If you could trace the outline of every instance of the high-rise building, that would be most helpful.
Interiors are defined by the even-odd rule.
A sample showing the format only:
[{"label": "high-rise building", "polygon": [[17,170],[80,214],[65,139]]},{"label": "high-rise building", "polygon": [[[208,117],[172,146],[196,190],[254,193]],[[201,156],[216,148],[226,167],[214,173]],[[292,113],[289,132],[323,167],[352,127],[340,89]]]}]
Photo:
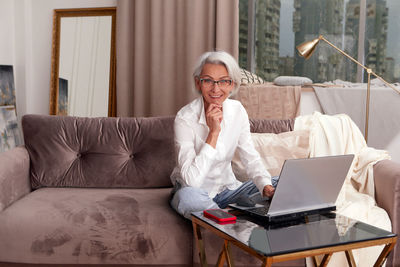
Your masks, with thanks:
[{"label": "high-rise building", "polygon": [[258,0],[256,3],[256,48],[255,53],[256,69],[256,73],[265,79],[269,81],[273,80],[275,77],[279,76],[279,34],[280,26],[279,28],[280,18],[280,0]]},{"label": "high-rise building", "polygon": [[239,58],[238,62],[240,67],[245,68],[247,67],[247,53],[248,31],[248,0],[245,1],[241,0],[243,1],[239,1]]},{"label": "high-rise building", "polygon": [[387,28],[388,30],[388,9],[386,6],[386,0],[368,0],[367,3],[366,30],[366,44],[365,48],[366,53],[365,57],[367,66],[368,66],[376,71],[374,72],[384,75],[385,71],[385,66],[384,62],[386,58]]},{"label": "high-rise building", "polygon": [[[365,38],[364,51],[365,65],[370,68],[379,75],[381,75],[389,79],[391,77],[385,75],[386,71],[385,67],[389,64],[385,64],[386,54],[387,31],[388,27],[388,10],[385,0],[367,0],[366,13]],[[358,40],[360,4],[359,0],[350,0],[347,5],[346,24],[346,34],[353,36],[355,40]],[[356,56],[357,50],[358,42],[356,41],[352,53]]]},{"label": "high-rise building", "polygon": [[382,73],[382,76],[386,81],[391,82],[396,82],[395,73],[395,60],[393,57],[389,57],[385,59],[384,64],[384,73]]},{"label": "high-rise building", "polygon": [[400,65],[396,64],[395,63],[394,70],[394,81],[399,81],[400,79]]},{"label": "high-rise building", "polygon": [[[279,34],[280,12],[280,0],[257,0],[255,3],[255,28],[254,37],[255,35],[254,46],[255,51],[254,60],[255,66],[254,71],[260,76],[266,80],[271,80],[278,76],[279,76]],[[248,22],[248,7],[249,9],[248,0],[241,0],[239,3],[239,65],[243,68],[247,68]]]},{"label": "high-rise building", "polygon": [[294,58],[295,57],[291,57],[288,56],[284,57],[280,57],[279,60],[279,69],[278,71],[280,76],[293,76]]},{"label": "high-rise building", "polygon": [[[344,0],[294,0],[294,5],[295,11],[293,15],[293,30],[295,34],[295,45],[317,38],[319,35],[323,35],[333,43],[338,44],[341,49],[344,45],[343,24],[343,16]],[[309,77],[315,82],[325,81],[339,78],[344,72],[341,61],[341,55],[337,55],[335,51],[327,49],[334,49],[321,43],[311,58],[306,61],[296,54],[295,59],[294,74]]]}]

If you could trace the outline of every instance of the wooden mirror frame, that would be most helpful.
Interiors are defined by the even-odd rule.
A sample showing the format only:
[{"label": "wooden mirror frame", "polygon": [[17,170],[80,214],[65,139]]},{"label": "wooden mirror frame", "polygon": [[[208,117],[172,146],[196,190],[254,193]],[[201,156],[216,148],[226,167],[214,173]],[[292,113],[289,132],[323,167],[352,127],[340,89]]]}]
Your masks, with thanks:
[{"label": "wooden mirror frame", "polygon": [[64,17],[110,16],[112,21],[111,30],[111,40],[110,63],[109,93],[108,110],[108,117],[116,117],[116,7],[104,7],[100,8],[89,8],[67,9],[55,9],[53,15],[53,29],[52,46],[51,69],[50,92],[50,96],[49,111],[50,115],[57,115],[58,113],[59,75],[60,47],[60,34],[61,18]]}]

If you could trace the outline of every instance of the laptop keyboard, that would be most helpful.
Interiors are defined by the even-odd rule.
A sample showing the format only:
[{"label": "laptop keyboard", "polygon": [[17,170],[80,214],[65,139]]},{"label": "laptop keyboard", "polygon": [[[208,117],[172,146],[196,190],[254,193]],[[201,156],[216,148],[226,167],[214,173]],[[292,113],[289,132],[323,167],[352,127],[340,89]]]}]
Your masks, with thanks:
[{"label": "laptop keyboard", "polygon": [[265,205],[261,207],[257,207],[248,209],[246,210],[249,211],[258,215],[265,216],[268,212],[270,204],[270,202],[267,202],[263,204]]}]

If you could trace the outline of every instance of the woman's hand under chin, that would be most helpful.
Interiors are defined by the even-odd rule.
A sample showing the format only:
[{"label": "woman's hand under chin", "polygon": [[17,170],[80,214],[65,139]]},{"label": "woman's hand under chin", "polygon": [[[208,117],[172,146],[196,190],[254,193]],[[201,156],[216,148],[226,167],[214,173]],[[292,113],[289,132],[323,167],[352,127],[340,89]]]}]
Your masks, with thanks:
[{"label": "woman's hand under chin", "polygon": [[223,117],[222,106],[220,105],[214,104],[212,103],[207,106],[205,114],[207,126],[209,127],[209,133],[206,142],[214,148],[216,148],[216,145],[221,128],[220,124],[221,124]]},{"label": "woman's hand under chin", "polygon": [[223,118],[222,105],[219,105],[211,103],[212,104],[209,104],[206,110],[205,117],[206,115],[206,122],[209,128],[210,132],[215,133],[219,133],[221,130],[220,122],[221,123]]}]

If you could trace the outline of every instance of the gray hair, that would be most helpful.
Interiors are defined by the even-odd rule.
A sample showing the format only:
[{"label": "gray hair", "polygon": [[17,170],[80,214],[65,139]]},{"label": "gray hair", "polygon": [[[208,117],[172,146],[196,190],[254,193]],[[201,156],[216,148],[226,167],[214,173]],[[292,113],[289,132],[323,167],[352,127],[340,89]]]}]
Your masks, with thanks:
[{"label": "gray hair", "polygon": [[232,96],[237,92],[240,86],[241,80],[241,70],[236,60],[228,53],[224,51],[213,51],[211,52],[207,52],[201,55],[195,67],[193,74],[193,79],[194,87],[195,89],[195,78],[198,77],[201,73],[204,65],[208,63],[213,64],[220,64],[225,66],[231,79],[233,80],[234,84],[234,88],[231,93]]}]

